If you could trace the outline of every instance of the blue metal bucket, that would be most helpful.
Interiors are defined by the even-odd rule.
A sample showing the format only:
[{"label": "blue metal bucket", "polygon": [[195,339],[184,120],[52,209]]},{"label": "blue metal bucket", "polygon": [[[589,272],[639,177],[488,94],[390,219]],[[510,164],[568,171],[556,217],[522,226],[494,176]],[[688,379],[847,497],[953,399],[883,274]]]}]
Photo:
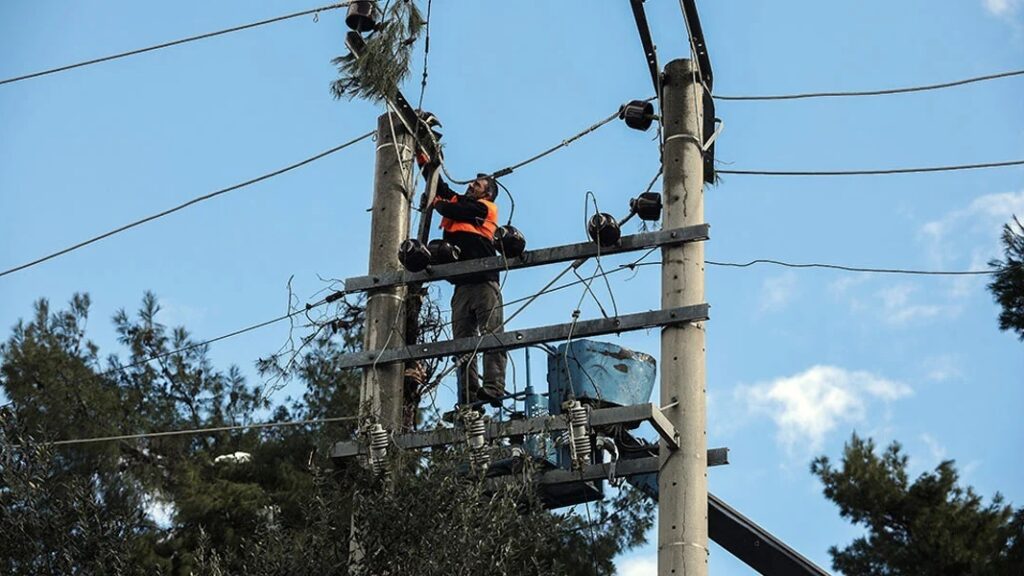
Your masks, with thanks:
[{"label": "blue metal bucket", "polygon": [[645,403],[649,401],[655,383],[656,373],[656,361],[651,355],[635,351],[610,343],[581,339],[557,347],[556,353],[548,356],[549,411],[553,414],[561,414],[561,404],[570,397],[570,389],[575,398],[597,406],[624,406]]}]

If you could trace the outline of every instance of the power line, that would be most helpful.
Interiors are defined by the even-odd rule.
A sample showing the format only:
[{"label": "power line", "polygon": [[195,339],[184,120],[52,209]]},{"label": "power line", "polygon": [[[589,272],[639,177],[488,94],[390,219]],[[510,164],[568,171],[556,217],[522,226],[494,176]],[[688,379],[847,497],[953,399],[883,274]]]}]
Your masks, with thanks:
[{"label": "power line", "polygon": [[786,100],[835,97],[851,97],[887,95],[927,91],[954,87],[979,82],[1024,75],[1024,70],[1014,70],[1004,72],[975,77],[943,83],[900,88],[862,91],[819,92],[775,95],[714,95],[715,100],[732,101],[753,101]]},{"label": "power line", "polygon": [[307,312],[324,305],[335,301],[350,293],[343,290],[335,292],[315,303],[307,304],[305,308],[296,310],[269,320],[263,321],[201,342],[195,343],[173,350],[148,357],[125,366],[114,367],[97,375],[102,377],[116,372],[120,372],[149,363],[149,362],[185,352],[265,327]]},{"label": "power line", "polygon": [[708,260],[704,263],[715,266],[745,268],[760,264],[769,264],[792,268],[814,268],[831,269],[855,272],[913,275],[958,276],[977,275],[992,275],[997,271],[987,270],[947,271],[923,270],[888,268],[878,268],[858,267],[821,263],[793,263],[769,259],[756,259],[744,263],[722,262]]},{"label": "power line", "polygon": [[177,206],[132,222],[29,262],[0,272],[0,277],[28,268],[79,249],[98,241],[181,210],[187,207],[277,176],[298,168],[348,147],[373,135],[371,131],[345,143],[322,152],[311,157],[285,167],[249,180],[197,197]]},{"label": "power line", "polygon": [[927,167],[920,167],[885,169],[847,170],[837,170],[815,171],[804,170],[796,171],[741,170],[715,169],[719,174],[774,176],[843,176],[903,174],[940,172],[995,168],[1024,165],[1024,160],[1012,160],[1010,161]]},{"label": "power line", "polygon": [[50,442],[44,442],[44,444],[54,446],[68,445],[137,439],[174,436],[205,434],[244,429],[261,429],[277,427],[299,426],[314,424],[358,420],[359,416],[345,416],[278,422],[268,422],[239,425],[188,429],[132,434],[62,440]]},{"label": "power line", "polygon": [[[557,144],[543,151],[517,163],[490,173],[489,176],[496,179],[509,175],[517,169],[543,158],[560,149],[568,146],[574,142],[590,134],[619,117],[621,107],[611,115],[602,119],[581,131],[564,139]],[[449,172],[442,158],[440,163],[441,167],[449,181],[456,184],[468,184],[473,180],[460,180],[453,178]],[[656,99],[653,97],[644,101],[650,101]]]},{"label": "power line", "polygon": [[0,85],[16,82],[48,75],[90,65],[101,63],[204,39],[257,27],[324,11],[328,11],[347,6],[350,2],[343,2],[328,5],[238,26],[222,30],[206,33],[142,48],[58,67],[11,78],[0,80]]},{"label": "power line", "polygon": [[582,131],[539,153],[518,163],[499,170],[491,174],[492,177],[497,178],[510,174],[515,170],[542,158],[554,152],[591,133],[619,117],[619,111],[617,111],[609,116],[588,127]]},{"label": "power line", "polygon": [[[704,260],[707,265],[723,267],[746,268],[756,265],[765,264],[801,269],[817,268],[866,273],[943,276],[993,275],[996,271],[989,270],[947,271],[889,268],[858,267],[824,263],[794,263],[771,259],[755,259],[744,263]],[[160,359],[241,335],[282,321],[339,299],[351,292],[337,291],[325,298],[302,309],[261,322],[200,342],[177,349],[151,356],[128,365],[110,369],[98,375],[103,376],[137,367]],[[641,262],[654,250],[652,249],[635,261],[609,270],[596,273],[592,278],[576,280],[553,286],[554,282],[550,282],[536,293],[502,303],[502,308],[525,302],[531,303],[539,297],[576,286],[599,277],[606,277],[625,270],[632,270],[640,266],[660,265],[661,261]],[[553,280],[556,281],[564,275],[567,269]],[[442,326],[451,325],[447,321]]]}]

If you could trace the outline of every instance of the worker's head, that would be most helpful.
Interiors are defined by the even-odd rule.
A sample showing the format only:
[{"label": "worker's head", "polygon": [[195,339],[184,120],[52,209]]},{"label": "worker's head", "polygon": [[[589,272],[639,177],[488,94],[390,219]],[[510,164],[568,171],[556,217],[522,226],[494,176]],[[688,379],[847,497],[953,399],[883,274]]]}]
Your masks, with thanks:
[{"label": "worker's head", "polygon": [[485,174],[478,174],[477,178],[469,183],[466,194],[471,198],[475,199],[494,200],[498,194],[498,189],[495,179]]}]

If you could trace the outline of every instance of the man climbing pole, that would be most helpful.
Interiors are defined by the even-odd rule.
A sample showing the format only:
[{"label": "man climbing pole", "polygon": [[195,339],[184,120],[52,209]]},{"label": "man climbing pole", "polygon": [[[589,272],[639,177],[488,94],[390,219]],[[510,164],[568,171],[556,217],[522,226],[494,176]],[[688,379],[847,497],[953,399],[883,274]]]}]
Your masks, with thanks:
[{"label": "man climbing pole", "polygon": [[[456,194],[447,183],[439,178],[432,207],[442,216],[443,239],[459,248],[461,261],[493,256],[497,253],[493,243],[494,234],[498,227],[498,209],[495,202],[499,188],[494,178],[481,174],[468,185],[465,195]],[[503,332],[503,306],[498,272],[485,272],[453,278],[449,280],[455,287],[451,303],[452,326],[454,339]],[[495,407],[500,407],[502,397],[506,396],[505,387],[506,354],[503,350],[484,353],[483,382],[481,387],[475,354],[460,357],[457,372],[459,404],[468,404],[478,401],[484,401]],[[439,163],[422,154],[417,155],[417,163],[424,168],[423,175],[429,182],[432,173],[439,169]]]}]

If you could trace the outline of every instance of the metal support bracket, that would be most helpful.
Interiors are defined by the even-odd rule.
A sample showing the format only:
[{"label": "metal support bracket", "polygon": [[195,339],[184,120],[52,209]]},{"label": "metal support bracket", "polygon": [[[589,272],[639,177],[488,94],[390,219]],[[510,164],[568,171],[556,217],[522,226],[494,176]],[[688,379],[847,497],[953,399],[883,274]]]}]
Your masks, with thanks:
[{"label": "metal support bracket", "polygon": [[469,274],[503,271],[575,260],[581,258],[610,255],[640,250],[648,248],[709,240],[709,224],[643,233],[622,237],[615,246],[601,248],[595,242],[586,242],[539,249],[525,252],[518,258],[506,259],[502,255],[433,266],[421,272],[398,271],[384,274],[347,278],[344,283],[346,292],[362,291],[404,284],[443,280]]},{"label": "metal support bracket", "polygon": [[571,335],[575,337],[585,337],[624,332],[669,325],[676,325],[707,320],[709,307],[706,303],[669,309],[630,314],[611,318],[589,320],[486,335],[479,337],[467,337],[444,341],[380,350],[373,350],[347,354],[338,357],[335,366],[339,368],[359,368],[392,363],[473,353],[484,353],[495,350],[511,350],[548,342],[565,340]]}]

